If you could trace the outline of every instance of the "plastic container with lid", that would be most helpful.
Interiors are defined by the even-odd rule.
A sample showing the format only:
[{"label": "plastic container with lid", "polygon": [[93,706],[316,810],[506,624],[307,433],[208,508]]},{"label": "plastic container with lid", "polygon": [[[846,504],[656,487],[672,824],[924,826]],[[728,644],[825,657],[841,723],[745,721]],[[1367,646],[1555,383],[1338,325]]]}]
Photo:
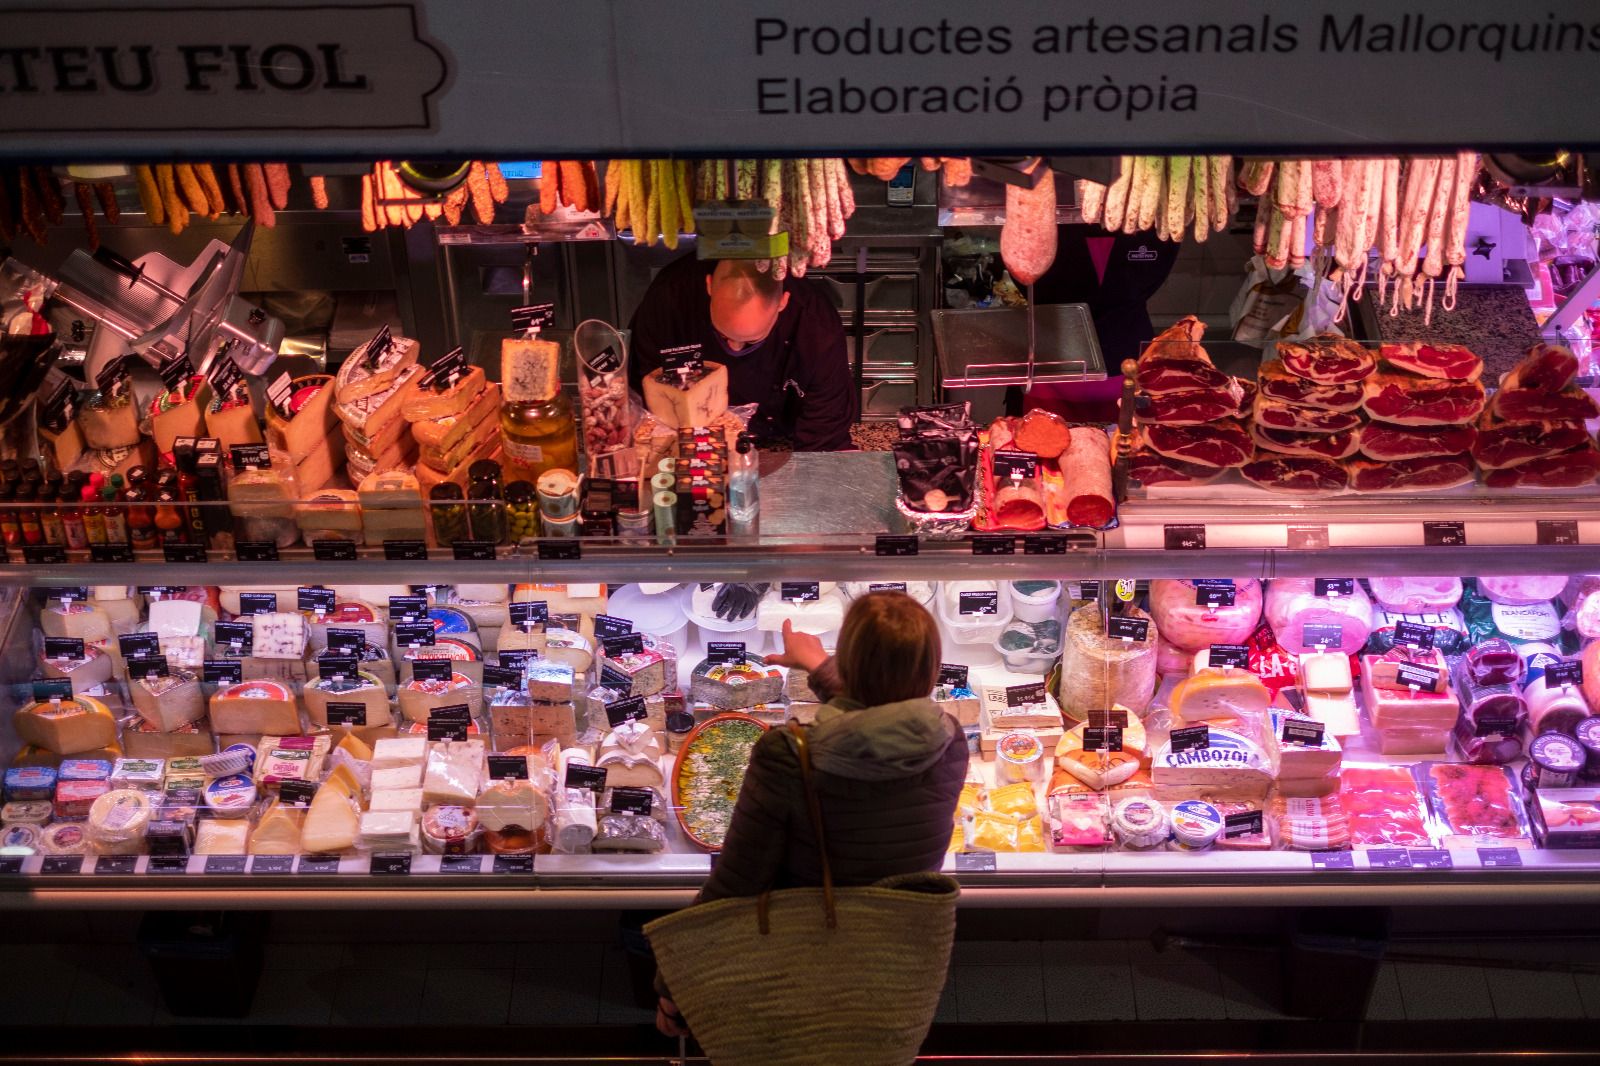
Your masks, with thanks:
[{"label": "plastic container with lid", "polygon": [[11,856],[21,856],[32,855],[39,850],[43,829],[40,825],[31,823],[16,823],[6,825],[0,832],[0,855]]},{"label": "plastic container with lid", "polygon": [[87,854],[92,847],[84,824],[73,822],[57,822],[45,827],[38,841],[38,852],[47,855],[60,855]]},{"label": "plastic container with lid", "polygon": [[[953,642],[960,644],[991,644],[998,638],[1014,614],[1009,582],[974,581],[956,581],[943,583],[937,598],[940,618],[943,628]],[[988,601],[991,595],[993,599],[992,607]]]},{"label": "plastic container with lid", "polygon": [[257,788],[249,776],[241,773],[215,779],[206,785],[204,791],[204,800],[208,808],[219,817],[234,818],[245,817],[257,799]]},{"label": "plastic container with lid", "polygon": [[1038,622],[1057,619],[1059,612],[1058,606],[1062,589],[1060,581],[1051,580],[1020,580],[1009,583],[1014,617],[1024,622]]},{"label": "plastic container with lid", "polygon": [[1004,782],[1038,781],[1043,779],[1045,766],[1043,743],[1032,733],[1018,731],[1005,734],[998,742],[996,755],[997,777]]},{"label": "plastic container with lid", "polygon": [[1200,800],[1183,800],[1174,806],[1170,816],[1173,838],[1177,845],[1189,850],[1199,850],[1211,846],[1222,834],[1224,827],[1224,818],[1214,805]]},{"label": "plastic container with lid", "polygon": [[1170,834],[1171,824],[1166,808],[1152,798],[1139,796],[1122,800],[1113,807],[1110,819],[1110,828],[1117,843],[1125,848],[1143,850],[1161,846]]},{"label": "plastic container with lid", "polygon": [[472,808],[454,805],[436,805],[425,811],[421,821],[421,839],[425,851],[430,854],[467,854],[475,851],[483,831]]},{"label": "plastic container with lid", "polygon": [[1578,722],[1573,731],[1573,735],[1585,752],[1585,766],[1581,775],[1588,780],[1600,779],[1600,716],[1591,716]]},{"label": "plastic container with lid", "polygon": [[1561,733],[1547,732],[1536,736],[1527,746],[1528,761],[1523,770],[1523,784],[1532,789],[1572,787],[1578,775],[1586,766],[1586,752],[1576,739]]}]

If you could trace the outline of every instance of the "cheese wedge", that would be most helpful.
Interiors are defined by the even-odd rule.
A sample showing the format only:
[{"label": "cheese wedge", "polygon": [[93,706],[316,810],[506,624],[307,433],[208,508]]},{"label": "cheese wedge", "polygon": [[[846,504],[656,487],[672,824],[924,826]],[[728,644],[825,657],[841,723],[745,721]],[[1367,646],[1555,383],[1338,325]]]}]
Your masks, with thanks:
[{"label": "cheese wedge", "polygon": [[709,426],[727,410],[729,402],[728,373],[724,364],[706,361],[702,375],[682,388],[677,374],[663,370],[657,370],[644,376],[640,386],[647,408],[662,424],[676,428]]},{"label": "cheese wedge", "polygon": [[293,855],[301,851],[301,821],[308,813],[283,806],[281,802],[275,800],[263,815],[250,834],[248,849],[250,854]]},{"label": "cheese wedge", "polygon": [[1221,727],[1257,729],[1271,701],[1271,694],[1256,675],[1246,670],[1227,670],[1209,667],[1177,684],[1170,697],[1174,726],[1209,724]]},{"label": "cheese wedge", "polygon": [[336,387],[339,402],[349,403],[385,391],[406,372],[415,367],[420,353],[420,343],[414,339],[391,333],[387,347],[375,362],[369,365],[368,354],[372,341],[368,341],[356,349],[338,368]]},{"label": "cheese wedge", "polygon": [[335,681],[319,678],[307,682],[302,692],[308,717],[316,725],[325,727],[330,725],[330,705],[350,704],[359,706],[362,718],[354,723],[341,720],[340,724],[351,724],[365,726],[388,724],[391,720],[387,690],[379,679],[362,670],[356,681]]},{"label": "cheese wedge", "polygon": [[[163,453],[172,453],[176,437],[206,437],[204,413],[211,403],[212,391],[209,382],[202,378],[196,378],[197,385],[188,399],[178,400],[179,393],[168,390],[156,398],[151,405],[151,434],[159,451]],[[183,387],[187,390],[189,383],[185,382]]]},{"label": "cheese wedge", "polygon": [[406,367],[383,389],[350,400],[344,399],[342,392],[335,405],[335,413],[343,424],[346,435],[369,450],[377,450],[379,442],[394,442],[403,434],[406,424],[400,412],[415,391],[426,370],[414,364]]},{"label": "cheese wedge", "polygon": [[398,687],[398,703],[401,714],[408,721],[426,723],[432,711],[439,708],[461,704],[467,705],[471,717],[477,717],[482,711],[482,697],[481,686],[474,683],[464,674],[454,673],[449,682],[414,679]]},{"label": "cheese wedge", "polygon": [[481,448],[485,441],[498,436],[500,429],[498,419],[485,418],[465,432],[460,438],[445,448],[435,448],[423,445],[418,450],[419,461],[438,473],[448,473],[458,465],[463,457]]},{"label": "cheese wedge", "polygon": [[300,845],[305,852],[315,854],[337,853],[355,846],[359,831],[358,811],[360,787],[345,766],[338,766],[319,788],[313,798],[301,828]]},{"label": "cheese wedge", "polygon": [[289,384],[292,415],[286,419],[270,404],[267,413],[267,442],[297,458],[308,455],[331,436],[337,436],[338,420],[333,410],[334,393],[332,376],[324,374],[313,374],[294,379]]},{"label": "cheese wedge", "polygon": [[498,423],[497,414],[501,406],[502,392],[498,383],[491,383],[473,397],[468,405],[458,414],[412,423],[412,435],[419,445],[437,453],[451,449],[454,445],[485,422]]},{"label": "cheese wedge", "polygon": [[467,484],[467,473],[473,463],[483,459],[500,459],[501,439],[497,431],[490,434],[475,448],[470,451],[453,467],[444,473],[424,463],[417,466],[416,474],[423,497],[428,498],[434,486],[447,482],[455,483],[465,489]]},{"label": "cheese wedge", "polygon": [[206,717],[207,709],[197,676],[186,671],[162,676],[152,676],[128,683],[136,710],[144,720],[160,731],[168,732]]},{"label": "cheese wedge", "polygon": [[300,719],[296,701],[290,688],[280,682],[256,679],[227,686],[212,696],[210,703],[210,719],[214,730],[219,733],[257,735],[291,735],[300,732]]},{"label": "cheese wedge", "polygon": [[234,445],[263,443],[264,439],[259,421],[250,402],[237,402],[218,409],[208,409],[205,418],[207,436],[217,439],[225,456],[230,454],[230,450]]},{"label": "cheese wedge", "polygon": [[439,389],[420,387],[404,402],[402,416],[407,422],[414,423],[457,417],[474,404],[486,389],[485,371],[476,366],[469,366],[457,379],[454,385]]},{"label": "cheese wedge", "polygon": [[373,748],[352,733],[343,737],[336,746],[336,750],[344,751],[357,761],[370,762],[373,756]]}]

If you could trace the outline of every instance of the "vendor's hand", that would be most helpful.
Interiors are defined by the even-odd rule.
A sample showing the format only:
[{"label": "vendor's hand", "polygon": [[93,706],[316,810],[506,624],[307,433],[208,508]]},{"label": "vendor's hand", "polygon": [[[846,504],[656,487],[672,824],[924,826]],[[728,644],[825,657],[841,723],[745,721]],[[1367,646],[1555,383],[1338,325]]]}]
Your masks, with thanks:
[{"label": "vendor's hand", "polygon": [[784,650],[780,653],[767,655],[764,660],[767,664],[802,669],[808,672],[814,671],[826,661],[828,656],[821,642],[815,635],[794,630],[791,621],[786,619],[783,624],[782,633]]},{"label": "vendor's hand", "polygon": [[659,997],[656,1013],[656,1026],[659,1032],[668,1037],[685,1037],[689,1035],[689,1030],[674,1002],[664,997]]},{"label": "vendor's hand", "polygon": [[712,608],[716,616],[727,621],[738,621],[748,617],[755,611],[758,604],[769,588],[769,583],[725,583],[713,600]]}]

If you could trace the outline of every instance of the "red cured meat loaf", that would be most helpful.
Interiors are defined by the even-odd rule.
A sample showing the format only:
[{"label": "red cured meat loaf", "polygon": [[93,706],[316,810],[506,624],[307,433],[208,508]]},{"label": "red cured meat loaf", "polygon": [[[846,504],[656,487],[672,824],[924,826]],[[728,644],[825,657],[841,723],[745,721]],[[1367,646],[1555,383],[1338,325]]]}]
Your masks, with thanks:
[{"label": "red cured meat loaf", "polygon": [[1135,410],[1139,421],[1146,423],[1173,425],[1204,425],[1221,418],[1229,418],[1239,414],[1244,396],[1244,389],[1230,378],[1229,386],[1218,389],[1185,390],[1151,395],[1143,394],[1137,397]]},{"label": "red cured meat loaf", "polygon": [[1592,442],[1571,451],[1532,460],[1514,467],[1488,471],[1485,476],[1485,484],[1496,489],[1533,487],[1558,488],[1578,487],[1592,483],[1600,471],[1600,452]]},{"label": "red cured meat loaf", "polygon": [[1410,427],[1374,422],[1362,427],[1359,433],[1359,447],[1363,455],[1374,460],[1393,460],[1453,455],[1472,449],[1479,432],[1470,426],[1428,427]]},{"label": "red cured meat loaf", "polygon": [[1320,335],[1305,341],[1286,341],[1278,343],[1277,354],[1291,373],[1323,384],[1335,384],[1359,381],[1374,373],[1377,359],[1373,353],[1350,339],[1335,335]]},{"label": "red cured meat loaf", "polygon": [[1404,459],[1382,462],[1359,460],[1350,463],[1351,487],[1360,492],[1414,491],[1436,491],[1468,483],[1474,480],[1475,468],[1470,456],[1464,453],[1451,456]]},{"label": "red cured meat loaf", "polygon": [[1334,411],[1276,402],[1267,399],[1264,392],[1258,395],[1252,409],[1252,416],[1255,423],[1264,427],[1303,433],[1341,433],[1355,429],[1362,424],[1362,416],[1357,411]]},{"label": "red cured meat loaf", "polygon": [[1564,346],[1540,343],[1531,347],[1523,358],[1500,382],[1503,390],[1534,390],[1548,392],[1560,392],[1573,384],[1579,369],[1579,362],[1574,353]]},{"label": "red cured meat loaf", "polygon": [[1249,434],[1238,420],[1225,419],[1206,426],[1180,426],[1154,425],[1145,427],[1144,438],[1149,447],[1159,455],[1184,462],[1217,468],[1238,467],[1250,459],[1253,449]]},{"label": "red cured meat loaf", "polygon": [[1258,452],[1255,459],[1241,467],[1242,477],[1254,484],[1275,491],[1308,494],[1332,494],[1344,491],[1348,486],[1348,475],[1343,463],[1321,458],[1282,456]]},{"label": "red cured meat loaf", "polygon": [[1542,420],[1583,421],[1600,416],[1600,409],[1584,390],[1573,386],[1557,392],[1534,389],[1500,389],[1489,406],[1495,417],[1505,421],[1535,421]]},{"label": "red cured meat loaf", "polygon": [[1379,372],[1366,381],[1362,408],[1374,420],[1404,425],[1456,425],[1473,422],[1484,409],[1486,395],[1482,383],[1445,381],[1396,372]]},{"label": "red cured meat loaf", "polygon": [[1381,358],[1396,367],[1425,377],[1463,381],[1477,381],[1483,370],[1482,359],[1463,345],[1446,343],[1410,342],[1403,344],[1383,344],[1380,349]]},{"label": "red cured meat loaf", "polygon": [[1324,410],[1345,412],[1359,409],[1364,392],[1360,383],[1321,384],[1288,372],[1281,360],[1272,360],[1260,366],[1257,382],[1260,394],[1264,399],[1282,404],[1309,406]]},{"label": "red cured meat loaf", "polygon": [[1358,442],[1356,433],[1349,431],[1331,434],[1301,433],[1264,427],[1258,424],[1252,427],[1251,438],[1262,449],[1279,454],[1297,456],[1318,456],[1335,460],[1347,458],[1356,453]]},{"label": "red cured meat loaf", "polygon": [[1067,449],[1070,438],[1070,426],[1059,416],[1043,409],[1035,409],[1024,416],[1016,430],[1015,445],[1018,449],[1032,453],[1046,459],[1056,459]]},{"label": "red cured meat loaf", "polygon": [[1135,373],[1135,383],[1140,391],[1152,394],[1201,389],[1213,390],[1227,388],[1229,377],[1207,362],[1163,357],[1140,360]]},{"label": "red cured meat loaf", "polygon": [[1477,440],[1470,450],[1474,458],[1484,469],[1498,469],[1510,467],[1569,450],[1585,443],[1588,436],[1582,423],[1547,421],[1517,422],[1500,422],[1487,412],[1480,418]]}]

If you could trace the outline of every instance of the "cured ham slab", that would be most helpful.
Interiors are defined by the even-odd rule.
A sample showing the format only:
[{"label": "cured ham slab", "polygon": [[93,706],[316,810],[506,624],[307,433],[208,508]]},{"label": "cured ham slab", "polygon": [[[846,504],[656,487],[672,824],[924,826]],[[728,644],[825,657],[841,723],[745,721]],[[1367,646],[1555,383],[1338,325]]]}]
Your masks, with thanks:
[{"label": "cured ham slab", "polygon": [[1537,487],[1550,488],[1563,488],[1578,487],[1592,483],[1600,472],[1600,450],[1591,442],[1571,451],[1532,460],[1514,467],[1488,471],[1485,476],[1485,484],[1496,489]]},{"label": "cured ham slab", "polygon": [[1252,426],[1251,437],[1260,449],[1284,455],[1305,456],[1317,456],[1335,460],[1347,458],[1355,454],[1358,447],[1357,434],[1353,431],[1332,434],[1306,433],[1273,429],[1257,425]]},{"label": "cured ham slab", "polygon": [[1421,377],[1406,373],[1384,371],[1366,379],[1362,409],[1374,420],[1409,426],[1432,425],[1441,426],[1472,423],[1484,409],[1486,395],[1482,383],[1448,381]]},{"label": "cured ham slab", "polygon": [[1253,484],[1275,491],[1300,494],[1325,495],[1342,492],[1348,487],[1349,479],[1344,464],[1335,461],[1321,458],[1284,456],[1267,453],[1258,453],[1255,459],[1241,467],[1241,475]]},{"label": "cured ham slab", "polygon": [[1457,344],[1415,341],[1402,344],[1383,344],[1380,349],[1381,358],[1393,366],[1425,377],[1461,381],[1478,381],[1484,368],[1482,359],[1465,346]]},{"label": "cured ham slab", "polygon": [[1357,460],[1350,463],[1351,488],[1361,492],[1437,491],[1473,482],[1475,469],[1471,456],[1464,453],[1451,456],[1414,458],[1380,462]]},{"label": "cured ham slab", "polygon": [[1472,449],[1479,434],[1473,426],[1425,427],[1408,427],[1373,421],[1362,427],[1359,433],[1359,450],[1369,459],[1382,461],[1454,455]]},{"label": "cured ham slab", "polygon": [[1260,366],[1257,381],[1260,394],[1264,399],[1278,403],[1307,406],[1329,411],[1346,412],[1358,409],[1364,396],[1360,382],[1321,384],[1289,372],[1281,360],[1272,360]]},{"label": "cured ham slab", "polygon": [[1339,433],[1356,429],[1363,422],[1360,413],[1355,411],[1330,411],[1268,400],[1264,392],[1259,393],[1252,408],[1252,416],[1255,423],[1267,428],[1305,433]]},{"label": "cured ham slab", "polygon": [[1249,460],[1254,449],[1248,432],[1238,420],[1224,419],[1205,426],[1185,426],[1153,425],[1144,427],[1144,441],[1152,451],[1167,458],[1213,468],[1237,467]]},{"label": "cured ham slab", "polygon": [[1363,380],[1372,374],[1377,366],[1374,353],[1346,337],[1331,334],[1317,336],[1304,341],[1282,341],[1277,344],[1277,354],[1291,373],[1323,384],[1337,384]]}]

